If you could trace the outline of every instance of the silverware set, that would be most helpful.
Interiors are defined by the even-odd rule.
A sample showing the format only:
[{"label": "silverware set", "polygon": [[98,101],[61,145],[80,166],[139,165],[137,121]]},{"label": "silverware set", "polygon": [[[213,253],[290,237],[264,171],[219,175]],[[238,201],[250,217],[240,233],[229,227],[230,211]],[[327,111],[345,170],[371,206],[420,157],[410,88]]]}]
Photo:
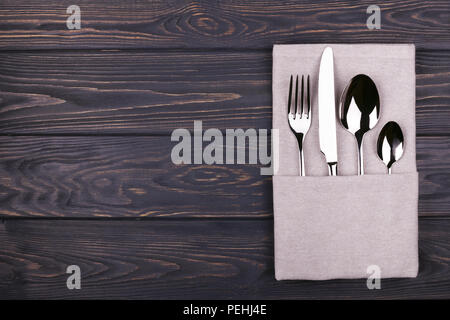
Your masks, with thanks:
[{"label": "silverware set", "polygon": [[[380,99],[376,85],[370,77],[362,73],[353,77],[341,95],[339,106],[339,118],[341,125],[355,137],[358,153],[358,175],[364,175],[363,139],[365,134],[376,126],[380,117]],[[320,151],[324,154],[329,170],[329,175],[336,176],[338,164],[336,129],[336,112],[334,80],[334,61],[332,48],[326,47],[322,54],[320,65],[318,84],[318,106]],[[298,75],[295,81],[295,88],[293,88],[293,76],[291,75],[290,80],[288,102],[288,119],[289,125],[298,142],[300,175],[305,177],[305,169],[303,151],[303,143],[311,124],[311,109],[310,76],[306,77],[306,88],[303,74],[301,79],[300,102],[298,98],[299,90]],[[400,159],[404,150],[404,140],[402,130],[396,122],[390,121],[384,126],[379,135],[377,143],[377,154],[387,167],[388,174],[391,174],[391,166]]]}]

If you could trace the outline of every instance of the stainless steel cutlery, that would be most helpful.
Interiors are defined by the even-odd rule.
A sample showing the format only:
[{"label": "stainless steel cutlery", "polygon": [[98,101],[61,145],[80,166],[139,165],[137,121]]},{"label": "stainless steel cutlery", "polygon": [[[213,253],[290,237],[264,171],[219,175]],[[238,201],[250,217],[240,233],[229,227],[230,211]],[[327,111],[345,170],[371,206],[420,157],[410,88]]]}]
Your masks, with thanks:
[{"label": "stainless steel cutlery", "polygon": [[371,78],[364,74],[360,74],[352,78],[350,82],[343,92],[341,98],[339,110],[341,123],[345,128],[355,136],[358,148],[358,174],[363,176],[364,172],[363,152],[362,147],[364,134],[373,128],[378,122],[380,111],[380,101],[377,88]]},{"label": "stainless steel cutlery", "polygon": [[335,101],[334,78],[334,69],[333,52],[331,48],[327,47],[323,52],[320,64],[318,91],[319,127],[319,135],[320,149],[325,156],[329,171],[329,175],[337,175],[337,162],[338,164],[337,151],[336,124],[336,108]]},{"label": "stainless steel cutlery", "polygon": [[402,157],[404,149],[404,139],[402,131],[399,125],[395,121],[390,121],[383,127],[379,135],[377,143],[377,153],[379,157],[386,165],[388,170],[388,174],[391,174],[391,169],[392,165]]},{"label": "stainless steel cutlery", "polygon": [[[358,160],[358,175],[364,175],[363,136],[378,123],[380,116],[380,100],[378,90],[374,82],[368,75],[360,74],[353,77],[341,95],[339,106],[339,118],[342,126],[355,136],[357,144]],[[336,104],[334,74],[334,62],[333,51],[331,47],[326,47],[323,52],[321,57],[318,81],[318,108],[319,138],[320,150],[324,154],[328,167],[330,176],[336,176],[338,164],[336,129]],[[291,74],[289,86],[288,105],[288,122],[291,130],[296,137],[299,149],[299,171],[301,176],[305,176],[305,168],[303,150],[303,143],[311,125],[311,108],[310,75],[306,76],[306,90],[305,86],[305,76],[301,76],[300,98],[299,94],[299,77],[296,76],[294,85],[294,78]],[[386,165],[390,175],[392,164],[399,160],[403,154],[404,146],[404,140],[402,131],[396,122],[391,121],[384,126],[379,135],[377,145],[377,153],[379,157]]]},{"label": "stainless steel cutlery", "polygon": [[288,103],[288,119],[289,125],[298,142],[299,152],[299,172],[301,176],[305,176],[305,171],[303,151],[303,142],[311,124],[311,111],[310,88],[310,78],[307,74],[306,87],[306,93],[305,90],[304,76],[302,74],[301,85],[300,102],[298,98],[299,89],[298,76],[296,76],[295,84],[295,88],[293,91],[293,76],[291,75],[290,79]]}]

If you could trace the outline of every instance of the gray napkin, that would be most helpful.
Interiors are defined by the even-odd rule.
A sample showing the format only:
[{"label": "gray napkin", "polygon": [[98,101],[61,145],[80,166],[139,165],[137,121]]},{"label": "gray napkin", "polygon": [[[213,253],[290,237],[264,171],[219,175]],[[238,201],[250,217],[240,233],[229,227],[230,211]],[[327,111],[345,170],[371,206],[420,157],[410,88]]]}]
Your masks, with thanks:
[{"label": "gray napkin", "polygon": [[[273,52],[273,128],[279,130],[279,151],[278,168],[273,179],[275,234],[275,267],[277,279],[303,279],[368,278],[367,268],[372,265],[380,266],[381,277],[415,277],[418,270],[417,221],[418,179],[415,156],[415,45],[379,44],[358,45],[314,44],[310,45],[275,45]],[[319,147],[318,131],[317,83],[321,54],[326,46],[331,46],[334,52],[335,86],[337,98],[353,76],[360,73],[367,74],[374,80],[380,93],[381,115],[378,125],[364,136],[364,158],[365,176],[357,176],[357,148],[355,138],[341,126],[337,124],[338,154],[338,177],[328,177],[327,165]],[[287,101],[289,78],[292,73],[311,76],[312,124],[304,144],[305,166],[307,177],[298,177],[298,147],[287,121]],[[389,121],[398,121],[405,138],[405,151],[401,160],[392,167],[392,176],[386,175],[386,167],[376,155],[376,141],[381,128]]]}]

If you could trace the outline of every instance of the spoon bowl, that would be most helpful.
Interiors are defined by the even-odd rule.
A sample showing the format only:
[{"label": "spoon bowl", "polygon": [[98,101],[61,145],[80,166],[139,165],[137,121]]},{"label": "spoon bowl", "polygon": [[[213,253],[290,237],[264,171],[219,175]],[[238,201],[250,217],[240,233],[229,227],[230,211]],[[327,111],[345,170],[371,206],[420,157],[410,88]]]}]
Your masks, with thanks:
[{"label": "spoon bowl", "polygon": [[404,149],[404,139],[402,131],[399,125],[395,122],[391,121],[384,126],[380,132],[377,143],[377,153],[380,159],[384,162],[388,169],[388,174],[391,174],[391,169],[392,165],[396,162],[402,157]]},{"label": "spoon bowl", "polygon": [[380,112],[380,103],[378,91],[376,85],[368,75],[360,74],[352,78],[350,82],[342,94],[339,109],[339,114],[340,120],[344,128],[345,128],[355,136],[358,147],[358,175],[364,175],[362,147],[363,138],[364,134],[373,128],[378,123]]}]

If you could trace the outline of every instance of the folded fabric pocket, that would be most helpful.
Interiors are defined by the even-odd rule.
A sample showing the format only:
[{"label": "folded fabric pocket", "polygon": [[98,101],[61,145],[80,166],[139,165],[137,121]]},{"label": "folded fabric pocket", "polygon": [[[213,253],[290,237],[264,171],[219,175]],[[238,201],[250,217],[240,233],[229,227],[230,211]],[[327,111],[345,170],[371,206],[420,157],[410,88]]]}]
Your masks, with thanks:
[{"label": "folded fabric pocket", "polygon": [[416,277],[418,272],[418,172],[387,175],[383,174],[356,176],[325,176],[321,177],[273,176],[274,200],[275,268],[275,276],[277,280],[297,279],[314,280],[353,278],[367,278],[374,265],[379,269],[381,278],[404,277]]}]

